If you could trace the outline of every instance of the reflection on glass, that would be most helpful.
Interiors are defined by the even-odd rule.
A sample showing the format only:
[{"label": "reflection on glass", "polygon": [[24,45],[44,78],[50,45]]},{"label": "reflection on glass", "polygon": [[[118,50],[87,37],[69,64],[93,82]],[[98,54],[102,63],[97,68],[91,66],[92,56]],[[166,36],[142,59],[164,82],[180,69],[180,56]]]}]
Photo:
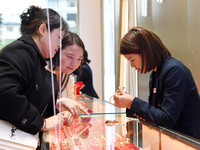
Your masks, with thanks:
[{"label": "reflection on glass", "polygon": [[[139,0],[138,3],[138,26],[143,26],[151,30],[157,34],[161,38],[163,42],[172,54],[172,56],[182,61],[191,71],[193,75],[197,85],[198,89],[200,89],[200,75],[199,77],[200,68],[197,67],[200,62],[199,58],[200,54],[199,48],[200,46],[199,38],[200,32],[199,25],[200,27],[200,20],[197,19],[200,12],[200,1],[196,0],[181,1],[183,0],[169,1],[165,0],[161,2],[161,1],[148,0],[148,16],[143,18],[142,13],[143,12],[142,7],[143,3]],[[142,78],[139,91],[142,93],[145,93],[145,99],[147,100],[148,92],[148,80],[149,74],[144,75],[140,75],[140,78]],[[140,96],[144,96],[143,94],[140,94]],[[143,84],[146,83],[146,85]]]}]

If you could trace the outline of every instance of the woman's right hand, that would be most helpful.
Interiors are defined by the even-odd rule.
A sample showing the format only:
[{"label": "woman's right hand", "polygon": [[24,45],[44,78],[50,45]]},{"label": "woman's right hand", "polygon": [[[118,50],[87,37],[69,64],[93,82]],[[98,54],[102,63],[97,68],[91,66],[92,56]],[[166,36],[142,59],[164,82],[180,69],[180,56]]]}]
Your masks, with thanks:
[{"label": "woman's right hand", "polygon": [[64,111],[59,113],[58,114],[48,118],[46,118],[46,131],[55,130],[57,126],[57,128],[62,128],[63,125],[70,126],[73,124],[73,118],[72,114],[68,111]]},{"label": "woman's right hand", "polygon": [[[81,114],[81,113],[85,113],[86,115],[90,115],[87,110],[88,109],[84,107],[84,103],[82,102],[78,102],[74,100],[72,100],[68,98],[62,98],[58,99],[56,104],[56,108],[61,111],[69,111],[72,115],[75,118],[73,119],[77,119]],[[61,105],[61,109],[60,107]]]},{"label": "woman's right hand", "polygon": [[123,89],[119,88],[119,94],[115,94],[113,97],[114,101],[115,101],[115,105],[120,108],[129,108],[130,109],[132,102],[135,97],[122,90]]}]

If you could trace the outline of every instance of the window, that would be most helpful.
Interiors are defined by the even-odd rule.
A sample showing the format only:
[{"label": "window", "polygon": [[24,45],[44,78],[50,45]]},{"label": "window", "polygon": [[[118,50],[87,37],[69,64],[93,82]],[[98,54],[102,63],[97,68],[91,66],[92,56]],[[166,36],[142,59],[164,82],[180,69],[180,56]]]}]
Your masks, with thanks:
[{"label": "window", "polygon": [[[26,9],[30,6],[32,5],[39,6],[42,8],[44,8],[48,7],[53,9],[59,13],[64,19],[68,21],[69,26],[69,30],[73,32],[77,32],[77,0],[27,0],[23,0],[13,1],[11,6],[9,1],[0,0],[0,49],[12,41],[20,37],[21,36],[19,31],[20,25],[20,20],[19,15]],[[68,8],[62,6],[65,6],[68,5]],[[19,6],[17,7],[14,6]],[[8,10],[9,7],[9,12]]]},{"label": "window", "polygon": [[49,0],[48,2],[48,6],[51,7],[58,7],[59,5],[59,1],[57,0]]},{"label": "window", "polygon": [[13,32],[13,27],[7,27],[7,32]]},{"label": "window", "polygon": [[[103,55],[104,61],[104,67],[103,65],[104,71],[104,100],[106,100],[108,101],[111,95],[112,92],[113,94],[116,90],[116,80],[117,70],[115,66],[116,63],[117,65],[117,56],[118,52],[117,48],[118,34],[117,29],[118,31],[118,25],[119,19],[118,21],[119,15],[119,1],[117,0],[104,0],[103,7],[104,11],[103,12],[103,16],[104,20],[103,21],[104,34],[103,40],[104,38],[104,57]],[[106,86],[106,85],[110,85],[111,86]]]},{"label": "window", "polygon": [[69,21],[73,21],[71,20],[76,21],[76,18],[77,14],[67,14],[67,20]]},{"label": "window", "polygon": [[68,0],[67,5],[67,7],[77,7],[77,0]]}]

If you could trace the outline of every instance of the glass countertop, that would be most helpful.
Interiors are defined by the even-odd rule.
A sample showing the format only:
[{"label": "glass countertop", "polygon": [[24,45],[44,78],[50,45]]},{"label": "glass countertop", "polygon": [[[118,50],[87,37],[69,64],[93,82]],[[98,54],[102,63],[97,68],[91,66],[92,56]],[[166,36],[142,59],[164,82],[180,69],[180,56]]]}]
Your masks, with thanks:
[{"label": "glass countertop", "polygon": [[60,129],[53,130],[48,132],[44,132],[42,140],[42,150],[106,150],[177,150],[181,149],[190,150],[200,150],[200,140],[196,139],[173,130],[152,124],[138,119],[126,117],[125,111],[120,110],[115,106],[105,101],[95,100],[83,100],[88,110],[92,110],[91,115],[82,115],[77,119],[75,119],[73,125],[69,127],[64,126]]},{"label": "glass countertop", "polygon": [[[110,102],[104,101],[100,101],[102,100],[93,99],[95,100],[81,100],[81,102],[85,103],[85,107],[87,108],[90,113],[90,115],[96,115],[111,114],[124,114],[126,113],[126,109],[122,108],[118,108],[118,107],[114,105],[109,103]],[[84,115],[86,114],[81,114]]]},{"label": "glass countertop", "polygon": [[78,119],[74,120],[74,124],[72,126],[68,127],[64,126],[61,130],[53,130],[49,132],[46,132],[43,136],[43,144],[42,149],[55,150],[108,150],[112,150],[120,148],[125,150],[129,149],[134,150],[141,150],[142,148],[137,146],[134,144],[130,142],[130,136],[133,135],[129,132],[127,132],[125,120],[125,114],[107,114],[103,115],[91,115],[90,117],[86,116],[80,116]]}]

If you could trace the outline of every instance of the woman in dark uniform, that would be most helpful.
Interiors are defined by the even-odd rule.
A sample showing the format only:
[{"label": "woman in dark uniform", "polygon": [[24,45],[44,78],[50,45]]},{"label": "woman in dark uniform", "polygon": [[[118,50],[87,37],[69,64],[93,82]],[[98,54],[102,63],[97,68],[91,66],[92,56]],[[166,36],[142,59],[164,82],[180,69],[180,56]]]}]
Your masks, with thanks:
[{"label": "woman in dark uniform", "polygon": [[115,104],[119,107],[127,108],[126,113],[128,117],[135,117],[163,126],[173,129],[196,138],[200,139],[200,115],[196,115],[200,113],[200,99],[196,84],[190,71],[182,62],[173,58],[168,50],[164,45],[158,36],[154,33],[145,28],[141,27],[137,27],[131,29],[123,38],[120,45],[120,53],[131,63],[131,67],[133,67],[140,72],[144,73],[152,71],[150,76],[149,89],[149,104],[142,100],[123,91],[119,88],[121,95],[114,95]]},{"label": "woman in dark uniform", "polygon": [[99,97],[94,88],[93,83],[93,75],[91,67],[90,68],[89,63],[92,61],[88,59],[88,54],[86,50],[85,50],[84,54],[83,57],[84,55],[84,60],[80,74],[80,75],[77,76],[77,82],[83,81],[81,82],[83,82],[85,86],[81,89],[81,91],[83,94],[87,94],[87,95],[98,99]]}]

